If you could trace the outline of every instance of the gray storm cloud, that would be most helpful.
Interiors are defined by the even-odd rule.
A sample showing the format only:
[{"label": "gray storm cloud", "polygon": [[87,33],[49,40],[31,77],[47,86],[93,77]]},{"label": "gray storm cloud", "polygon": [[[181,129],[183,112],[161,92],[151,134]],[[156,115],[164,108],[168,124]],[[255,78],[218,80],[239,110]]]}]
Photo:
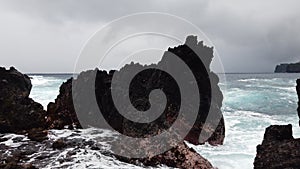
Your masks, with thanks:
[{"label": "gray storm cloud", "polygon": [[202,0],[194,0],[188,1],[184,0],[176,1],[167,0],[163,1],[159,0],[146,1],[134,0],[114,0],[110,1],[86,0],[73,1],[67,0],[56,1],[48,0],[41,1],[37,0],[0,0],[0,7],[0,50],[1,66],[9,66],[13,65],[25,72],[72,72],[77,57],[81,49],[90,36],[101,27],[112,20],[130,14],[140,12],[161,12],[168,13],[182,17],[190,21],[200,28],[212,41],[222,60],[226,72],[272,72],[276,64],[283,62],[292,62],[300,60],[300,36],[299,32],[300,28],[300,2],[296,0],[278,1],[271,0],[261,1],[257,0],[251,1],[219,0],[206,1]]}]

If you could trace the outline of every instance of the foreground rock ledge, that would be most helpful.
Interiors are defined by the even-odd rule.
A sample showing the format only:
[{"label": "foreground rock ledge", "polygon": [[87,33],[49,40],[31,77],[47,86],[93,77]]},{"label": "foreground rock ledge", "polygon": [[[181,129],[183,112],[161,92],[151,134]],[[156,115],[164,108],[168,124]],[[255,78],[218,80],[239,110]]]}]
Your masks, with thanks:
[{"label": "foreground rock ledge", "polygon": [[185,169],[213,169],[213,167],[208,160],[207,160],[197,153],[194,149],[190,148],[183,142],[170,150],[163,153],[162,154],[147,158],[142,159],[138,159],[126,158],[121,156],[117,156],[118,160],[137,165],[142,164],[146,166],[157,166],[163,164],[170,167],[173,167]]},{"label": "foreground rock ledge", "polygon": [[300,139],[294,139],[292,133],[292,125],[290,124],[288,125],[273,125],[268,127],[265,132],[264,137],[262,144],[257,146],[257,154],[254,163],[254,168],[257,169],[299,169],[300,163]]},{"label": "foreground rock ledge", "polygon": [[[118,133],[107,130],[91,128],[86,130],[66,130],[62,132],[58,130],[50,130],[48,139],[42,142],[26,139],[27,137],[23,135],[0,135],[0,168],[11,169],[19,169],[52,168],[82,168],[86,162],[90,164],[86,164],[87,168],[107,168],[101,166],[102,162],[107,166],[117,168],[136,168],[132,165],[140,166],[142,168],[147,168],[147,166],[159,167],[164,166],[175,167],[187,169],[211,169],[212,165],[205,159],[198,154],[184,143],[180,144],[176,147],[160,155],[145,159],[132,159],[115,156],[103,142],[107,143],[113,141],[118,137]],[[13,146],[4,144],[8,140],[16,144]],[[93,137],[86,137],[87,134]],[[69,133],[67,136],[65,132]]]}]

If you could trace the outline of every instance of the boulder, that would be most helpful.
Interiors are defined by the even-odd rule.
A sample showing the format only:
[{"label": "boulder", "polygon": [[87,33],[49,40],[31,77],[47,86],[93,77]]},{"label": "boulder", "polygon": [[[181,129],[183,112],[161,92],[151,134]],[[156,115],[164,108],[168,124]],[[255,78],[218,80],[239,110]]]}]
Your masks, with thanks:
[{"label": "boulder", "polygon": [[254,169],[288,169],[286,168],[293,169],[298,169],[300,165],[300,139],[294,139],[292,133],[292,125],[291,124],[287,125],[273,125],[268,127],[265,132],[264,137],[262,144],[257,146],[257,154],[255,158],[254,165]]},{"label": "boulder", "polygon": [[146,166],[154,166],[165,165],[171,167],[185,169],[197,168],[198,169],[213,169],[213,167],[210,162],[197,153],[194,149],[190,148],[183,142],[182,142],[175,147],[161,154],[152,157],[139,159],[131,158],[126,158],[121,156],[117,156],[118,160],[133,164],[138,165],[142,164]]},{"label": "boulder", "polygon": [[8,71],[4,68],[0,68],[0,133],[4,133],[11,132],[19,133],[25,131],[35,128],[45,128],[45,117],[46,113],[43,109],[42,105],[29,98],[30,93],[32,85],[29,77],[17,71],[15,68],[11,67]]},{"label": "boulder", "polygon": [[67,146],[65,142],[61,139],[56,140],[54,143],[53,141],[52,148],[55,149],[62,149],[66,147]]},{"label": "boulder", "polygon": [[34,128],[28,131],[28,135],[27,135],[30,140],[34,141],[41,142],[48,139],[47,134],[48,136],[48,134],[47,130],[45,130],[41,128]]}]

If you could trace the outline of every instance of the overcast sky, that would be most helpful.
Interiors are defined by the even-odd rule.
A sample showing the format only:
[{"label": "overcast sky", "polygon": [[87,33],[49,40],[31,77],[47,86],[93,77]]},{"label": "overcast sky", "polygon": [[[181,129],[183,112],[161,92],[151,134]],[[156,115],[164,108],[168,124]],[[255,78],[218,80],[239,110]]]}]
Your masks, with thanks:
[{"label": "overcast sky", "polygon": [[0,0],[0,65],[8,67],[12,65],[24,72],[72,72],[77,58],[84,44],[97,30],[110,21],[129,14],[140,12],[160,12],[169,13],[187,19],[199,27],[208,37],[212,42],[217,50],[224,66],[225,72],[272,72],[276,64],[283,62],[294,62],[300,60],[300,0],[294,0],[254,0],[250,1],[236,0],[142,0],[73,0]]}]

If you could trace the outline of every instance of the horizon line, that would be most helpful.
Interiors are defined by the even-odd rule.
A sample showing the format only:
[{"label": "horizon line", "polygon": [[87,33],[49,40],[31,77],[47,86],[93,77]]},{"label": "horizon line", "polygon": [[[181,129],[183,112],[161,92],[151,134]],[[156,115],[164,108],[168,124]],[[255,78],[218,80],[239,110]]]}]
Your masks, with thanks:
[{"label": "horizon line", "polygon": [[[75,75],[73,74],[77,75],[81,73],[82,72],[77,73],[71,72],[26,72],[23,74],[32,75],[52,75],[50,74],[57,75]],[[220,74],[279,74],[281,73],[269,72],[223,72],[225,73],[221,72],[223,73],[219,72],[215,72],[213,73]],[[284,72],[283,74],[285,74]],[[288,74],[290,74],[289,72]]]}]

